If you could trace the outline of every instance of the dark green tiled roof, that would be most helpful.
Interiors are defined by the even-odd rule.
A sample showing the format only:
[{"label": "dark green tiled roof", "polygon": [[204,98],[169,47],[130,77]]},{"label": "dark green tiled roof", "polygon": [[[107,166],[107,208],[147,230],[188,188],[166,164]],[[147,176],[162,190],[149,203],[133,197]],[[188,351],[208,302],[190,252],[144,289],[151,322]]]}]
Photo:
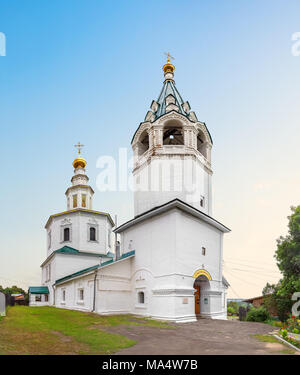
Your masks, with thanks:
[{"label": "dark green tiled roof", "polygon": [[116,262],[127,258],[131,256],[135,255],[135,251],[133,249],[132,251],[125,253],[116,261],[112,259],[101,264],[102,265],[98,264],[71,274],[57,280],[56,280],[55,284],[58,284],[62,282],[84,274],[102,267],[107,265],[112,264]]},{"label": "dark green tiled roof", "polygon": [[135,250],[132,250],[132,251],[125,253],[120,257],[120,261],[122,259],[124,259],[130,256],[135,255]]},{"label": "dark green tiled roof", "polygon": [[111,253],[103,254],[86,252],[77,250],[77,249],[67,246],[65,246],[53,252],[58,253],[69,254],[86,255],[100,257],[113,257],[113,254]]},{"label": "dark green tiled roof", "polygon": [[178,107],[178,112],[187,117],[188,115],[184,110],[182,106],[184,102],[175,85],[174,81],[170,80],[165,80],[164,84],[158,99],[157,102],[159,106],[158,110],[155,114],[155,119],[165,114],[166,112],[166,98],[171,94],[175,99],[175,103]]},{"label": "dark green tiled roof", "polygon": [[29,293],[34,294],[49,294],[49,290],[47,286],[32,286],[34,287],[29,287]]},{"label": "dark green tiled roof", "polygon": [[56,279],[56,284],[74,277],[79,276],[82,274],[89,272],[98,268],[99,268],[99,266],[98,264],[87,268],[74,273],[66,276],[57,280]]}]

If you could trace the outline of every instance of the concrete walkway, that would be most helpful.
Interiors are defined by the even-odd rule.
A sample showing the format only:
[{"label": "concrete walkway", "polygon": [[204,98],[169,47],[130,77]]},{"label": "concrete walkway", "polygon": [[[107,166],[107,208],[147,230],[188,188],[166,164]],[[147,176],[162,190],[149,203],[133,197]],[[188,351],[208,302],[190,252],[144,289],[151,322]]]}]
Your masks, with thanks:
[{"label": "concrete walkway", "polygon": [[124,349],[116,354],[124,354],[173,355],[180,354],[184,355],[219,354],[237,354],[241,355],[258,354],[294,354],[293,350],[278,342],[262,342],[252,335],[258,334],[261,335],[266,335],[275,331],[274,327],[266,324],[235,321],[230,320],[226,321],[202,319],[194,323],[176,324],[171,324],[177,329],[163,329],[151,327],[135,326],[118,326],[109,328],[109,331],[121,334],[138,342],[135,346]]}]

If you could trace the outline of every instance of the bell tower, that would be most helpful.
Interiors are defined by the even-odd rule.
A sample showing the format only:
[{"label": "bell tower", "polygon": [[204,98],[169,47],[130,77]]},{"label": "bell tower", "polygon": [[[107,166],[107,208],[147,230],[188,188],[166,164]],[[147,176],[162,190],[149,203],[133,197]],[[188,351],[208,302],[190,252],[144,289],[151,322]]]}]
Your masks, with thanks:
[{"label": "bell tower", "polygon": [[132,139],[132,145],[134,156],[134,165],[133,172],[135,188],[134,197],[134,210],[135,216],[177,198],[191,205],[209,215],[212,215],[212,204],[211,179],[212,175],[211,160],[212,139],[205,123],[198,120],[196,114],[191,109],[189,102],[183,100],[175,84],[174,77],[175,66],[171,62],[171,57],[169,53],[167,63],[163,66],[164,78],[163,86],[157,101],[153,100],[144,120],[139,126]]}]

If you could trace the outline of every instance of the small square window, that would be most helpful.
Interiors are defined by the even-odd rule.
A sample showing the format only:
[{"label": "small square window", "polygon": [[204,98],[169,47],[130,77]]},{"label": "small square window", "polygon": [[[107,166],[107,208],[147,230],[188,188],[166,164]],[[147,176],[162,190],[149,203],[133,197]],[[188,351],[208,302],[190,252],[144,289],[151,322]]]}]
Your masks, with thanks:
[{"label": "small square window", "polygon": [[204,247],[202,247],[202,255],[204,255],[205,257],[206,253],[206,248]]},{"label": "small square window", "polygon": [[39,294],[35,296],[35,301],[37,302],[41,302],[42,299],[40,294]]},{"label": "small square window", "polygon": [[201,195],[200,198],[200,206],[203,207],[204,207],[205,203],[205,197]]}]

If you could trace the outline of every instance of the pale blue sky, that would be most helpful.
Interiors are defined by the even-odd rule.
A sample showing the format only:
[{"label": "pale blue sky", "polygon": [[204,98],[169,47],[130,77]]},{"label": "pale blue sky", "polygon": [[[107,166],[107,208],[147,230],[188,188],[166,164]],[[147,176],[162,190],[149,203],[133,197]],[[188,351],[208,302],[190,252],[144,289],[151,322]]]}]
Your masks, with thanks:
[{"label": "pale blue sky", "polygon": [[[66,209],[64,192],[69,185],[73,171],[71,163],[75,155],[74,144],[80,140],[85,146],[83,153],[88,162],[87,170],[91,184],[95,189],[97,176],[96,159],[103,155],[117,155],[119,147],[129,147],[132,136],[145,115],[152,100],[157,98],[163,82],[162,66],[165,61],[163,51],[170,51],[175,58],[175,81],[183,99],[188,100],[199,119],[206,122],[214,141],[213,153],[214,185],[214,216],[232,229],[232,233],[226,236],[224,251],[225,274],[232,286],[229,295],[245,297],[259,294],[266,281],[276,281],[277,274],[273,256],[278,236],[285,233],[290,206],[299,204],[299,192],[300,58],[291,54],[291,34],[300,31],[300,2],[295,0],[130,1],[73,0],[38,2],[33,0],[21,1],[0,0],[0,29],[7,37],[7,56],[0,58],[0,107],[2,178],[0,228],[0,285],[20,284],[24,287],[40,283],[40,265],[46,254],[44,225],[49,215]],[[101,193],[96,190],[93,208],[119,215],[120,223],[133,215],[131,193]]]}]

